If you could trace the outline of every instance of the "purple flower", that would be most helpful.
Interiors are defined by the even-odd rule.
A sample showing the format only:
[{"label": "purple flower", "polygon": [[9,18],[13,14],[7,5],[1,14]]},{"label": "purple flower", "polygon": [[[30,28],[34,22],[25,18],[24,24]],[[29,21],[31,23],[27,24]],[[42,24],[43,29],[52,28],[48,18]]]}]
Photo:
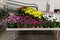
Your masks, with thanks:
[{"label": "purple flower", "polygon": [[16,19],[18,21],[22,19],[19,15]]},{"label": "purple flower", "polygon": [[13,15],[6,21],[9,23],[11,21],[15,23],[22,24],[26,24],[24,23],[31,24],[35,24],[33,25],[42,24],[46,21],[43,20],[40,20],[36,21],[36,19],[34,19],[24,16],[19,16]]},{"label": "purple flower", "polygon": [[12,22],[17,23],[17,20],[12,20]]},{"label": "purple flower", "polygon": [[26,22],[21,22],[18,24],[24,24]]},{"label": "purple flower", "polygon": [[11,19],[16,19],[18,17],[15,15],[10,16]]},{"label": "purple flower", "polygon": [[42,20],[37,21],[41,24],[42,24],[46,21]]}]

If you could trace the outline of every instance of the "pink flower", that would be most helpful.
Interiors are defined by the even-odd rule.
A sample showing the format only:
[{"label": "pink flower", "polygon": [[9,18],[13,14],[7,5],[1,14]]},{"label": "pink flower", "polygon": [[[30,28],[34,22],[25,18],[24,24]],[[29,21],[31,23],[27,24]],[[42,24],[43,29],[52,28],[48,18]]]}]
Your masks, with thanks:
[{"label": "pink flower", "polygon": [[46,21],[42,20],[37,21],[41,24],[42,24]]},{"label": "pink flower", "polygon": [[20,20],[21,17],[19,16],[15,19]]},{"label": "pink flower", "polygon": [[16,19],[18,17],[15,15],[10,16],[11,19]]}]

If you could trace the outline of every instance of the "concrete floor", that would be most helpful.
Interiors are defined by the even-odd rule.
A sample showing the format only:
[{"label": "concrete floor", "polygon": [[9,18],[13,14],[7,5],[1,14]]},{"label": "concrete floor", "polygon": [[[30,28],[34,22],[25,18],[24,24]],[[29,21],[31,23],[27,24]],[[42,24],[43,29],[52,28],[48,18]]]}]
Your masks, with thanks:
[{"label": "concrete floor", "polygon": [[20,34],[18,38],[15,40],[57,40],[53,37],[55,36],[49,31],[31,31],[25,32],[27,31],[23,32],[20,32]]},{"label": "concrete floor", "polygon": [[20,35],[16,40],[56,40],[52,37],[54,36],[48,35],[22,35],[24,36]]},{"label": "concrete floor", "polygon": [[0,40],[13,40],[12,32],[10,31],[2,30],[4,31],[0,32]]},{"label": "concrete floor", "polygon": [[[57,39],[53,37],[55,36],[49,31],[20,31],[20,33],[16,40],[55,40]],[[12,31],[8,31],[4,30],[1,32],[0,33],[0,40],[14,40],[13,37]]]}]

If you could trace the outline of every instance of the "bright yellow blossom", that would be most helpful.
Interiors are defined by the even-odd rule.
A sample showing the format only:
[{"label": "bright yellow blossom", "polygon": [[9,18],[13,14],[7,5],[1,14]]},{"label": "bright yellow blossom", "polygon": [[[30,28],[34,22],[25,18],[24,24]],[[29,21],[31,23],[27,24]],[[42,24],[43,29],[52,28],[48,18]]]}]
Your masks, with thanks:
[{"label": "bright yellow blossom", "polygon": [[29,7],[25,9],[22,10],[26,11],[24,12],[30,14],[28,15],[33,15],[34,17],[38,17],[40,20],[41,18],[42,17],[44,13],[41,11],[37,11],[35,8]]}]

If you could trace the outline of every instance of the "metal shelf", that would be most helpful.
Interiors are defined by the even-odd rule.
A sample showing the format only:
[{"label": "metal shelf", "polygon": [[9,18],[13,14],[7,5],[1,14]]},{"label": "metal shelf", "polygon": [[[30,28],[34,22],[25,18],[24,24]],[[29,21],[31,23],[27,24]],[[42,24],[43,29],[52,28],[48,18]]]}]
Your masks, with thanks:
[{"label": "metal shelf", "polygon": [[4,29],[6,27],[1,25],[4,25],[5,21],[4,20],[0,22],[0,31]]},{"label": "metal shelf", "polygon": [[0,31],[1,31],[5,28],[6,28],[5,24],[6,26],[5,22],[6,20],[9,16],[7,18],[3,19],[0,23]]},{"label": "metal shelf", "polygon": [[30,30],[60,30],[60,28],[6,28],[7,31],[16,31],[14,30],[18,31],[22,31],[21,30],[23,31]]}]

